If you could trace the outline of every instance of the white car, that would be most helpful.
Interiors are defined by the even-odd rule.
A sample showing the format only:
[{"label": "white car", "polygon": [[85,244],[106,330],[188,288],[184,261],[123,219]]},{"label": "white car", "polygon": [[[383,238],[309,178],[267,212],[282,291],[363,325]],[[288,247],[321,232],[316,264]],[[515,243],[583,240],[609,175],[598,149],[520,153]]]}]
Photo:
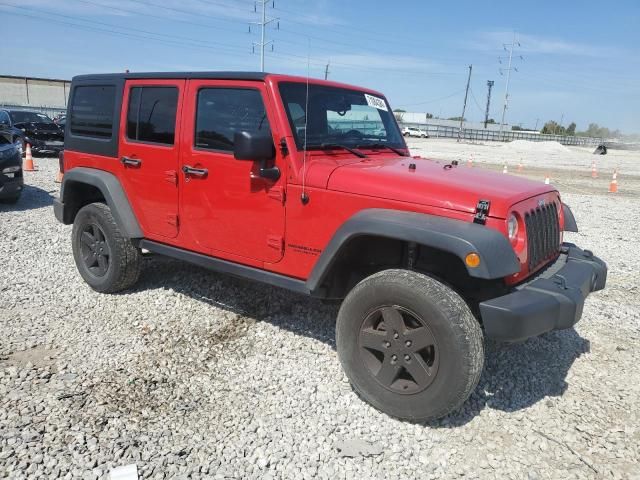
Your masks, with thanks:
[{"label": "white car", "polygon": [[413,137],[428,138],[429,136],[427,132],[416,127],[405,127],[402,129],[402,133],[405,137],[410,136],[408,137]]}]

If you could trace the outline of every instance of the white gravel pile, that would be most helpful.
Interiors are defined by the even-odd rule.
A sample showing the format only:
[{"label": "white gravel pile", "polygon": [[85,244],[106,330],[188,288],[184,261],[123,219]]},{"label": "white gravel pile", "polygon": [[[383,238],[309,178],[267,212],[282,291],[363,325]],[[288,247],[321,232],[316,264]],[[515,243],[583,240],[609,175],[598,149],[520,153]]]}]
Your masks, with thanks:
[{"label": "white gravel pile", "polygon": [[509,152],[526,154],[530,153],[543,154],[564,154],[572,152],[569,148],[555,141],[545,141],[537,142],[525,140],[515,140],[507,143],[501,144],[501,149]]},{"label": "white gravel pile", "polygon": [[354,395],[340,368],[334,346],[335,307],[263,285],[232,279],[171,260],[154,257],[146,258],[141,282],[133,291],[107,296],[91,291],[77,274],[70,249],[70,227],[55,222],[51,206],[55,159],[38,159],[41,171],[27,174],[28,187],[17,206],[0,206],[0,478],[62,478],[105,479],[113,467],[135,464],[142,478],[352,479],[515,478],[521,479],[638,478],[640,455],[640,290],[640,272],[636,263],[640,218],[640,200],[599,196],[564,195],[577,216],[582,233],[567,236],[605,259],[610,265],[609,288],[590,297],[578,329],[552,333],[519,345],[487,344],[486,367],[477,389],[460,412],[428,425],[400,422],[376,411]]},{"label": "white gravel pile", "polygon": [[431,138],[427,139],[407,138],[407,142],[412,154],[434,159],[448,161],[457,160],[465,164],[470,159],[479,164],[485,163],[502,165],[506,163],[509,167],[516,167],[521,161],[525,168],[534,167],[572,170],[580,174],[590,175],[592,162],[595,161],[598,171],[610,175],[616,168],[621,175],[640,175],[640,151],[609,149],[607,155],[593,155],[594,147],[568,147],[555,142],[537,142],[518,140],[509,143],[491,142],[482,143],[458,142],[453,139],[443,139]]}]

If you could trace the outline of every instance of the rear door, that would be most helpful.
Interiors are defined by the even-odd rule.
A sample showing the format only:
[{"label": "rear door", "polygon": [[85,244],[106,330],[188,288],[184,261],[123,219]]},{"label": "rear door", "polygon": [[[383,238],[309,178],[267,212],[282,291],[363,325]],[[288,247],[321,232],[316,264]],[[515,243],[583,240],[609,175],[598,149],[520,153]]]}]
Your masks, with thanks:
[{"label": "rear door", "polygon": [[174,238],[178,233],[178,186],[179,140],[182,99],[185,86],[185,80],[132,80],[126,82],[121,115],[120,140],[119,150],[120,154],[120,177],[130,202],[140,223],[146,237]]},{"label": "rear door", "polygon": [[233,152],[234,132],[246,131],[271,135],[274,140],[283,136],[276,121],[275,113],[263,82],[206,80],[189,80],[185,99],[184,144],[181,154],[183,168],[193,168],[207,173],[202,175],[181,174],[183,185],[181,200],[182,233],[191,244],[192,249],[249,264],[274,263],[282,259],[285,222],[284,193],[284,180],[286,176],[286,167],[280,148],[276,149],[275,165],[281,169],[281,178],[276,181],[258,177],[258,162],[235,160]]}]

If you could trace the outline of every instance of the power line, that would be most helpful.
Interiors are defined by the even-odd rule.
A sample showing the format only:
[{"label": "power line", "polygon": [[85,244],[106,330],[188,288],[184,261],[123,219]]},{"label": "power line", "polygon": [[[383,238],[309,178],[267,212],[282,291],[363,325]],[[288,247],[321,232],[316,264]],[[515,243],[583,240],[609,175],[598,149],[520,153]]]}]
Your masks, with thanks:
[{"label": "power line", "polygon": [[[166,45],[184,47],[198,48],[217,51],[220,51],[220,47],[214,47],[192,42],[182,42],[162,39],[147,35],[133,33],[107,29],[88,25],[84,25],[71,22],[18,12],[13,12],[4,10],[5,14],[24,17],[46,22],[69,26],[77,29],[81,29],[86,31],[110,34],[112,36],[119,36],[123,37],[141,39],[158,42]],[[232,53],[235,59],[237,57],[237,52],[232,52],[228,55],[222,56],[231,56]],[[1,5],[13,7],[12,5],[4,4],[0,4]],[[24,7],[20,7],[20,10],[24,10]]]},{"label": "power line", "polygon": [[462,90],[458,90],[446,96],[430,100],[419,102],[397,105],[397,107],[411,106],[420,105],[431,103],[433,103],[453,97],[465,91],[463,88]]}]

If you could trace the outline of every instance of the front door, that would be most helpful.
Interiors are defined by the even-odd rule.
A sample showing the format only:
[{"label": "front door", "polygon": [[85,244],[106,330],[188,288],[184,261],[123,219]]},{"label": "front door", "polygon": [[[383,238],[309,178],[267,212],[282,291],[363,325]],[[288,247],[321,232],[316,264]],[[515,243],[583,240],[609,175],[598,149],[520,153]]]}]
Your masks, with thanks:
[{"label": "front door", "polygon": [[178,177],[180,125],[182,97],[185,85],[185,80],[132,80],[126,82],[121,117],[120,148],[120,178],[145,236],[150,238],[175,237],[178,233]]},{"label": "front door", "polygon": [[284,180],[286,176],[285,166],[278,148],[276,162],[282,174],[278,181],[258,177],[258,162],[235,160],[233,153],[233,133],[240,131],[270,134],[275,139],[281,137],[264,84],[256,82],[230,82],[210,80],[189,80],[187,88],[185,106],[181,180],[183,184],[181,203],[182,233],[186,241],[192,242],[191,249],[249,264],[278,262],[282,257],[285,214],[284,209]]}]

